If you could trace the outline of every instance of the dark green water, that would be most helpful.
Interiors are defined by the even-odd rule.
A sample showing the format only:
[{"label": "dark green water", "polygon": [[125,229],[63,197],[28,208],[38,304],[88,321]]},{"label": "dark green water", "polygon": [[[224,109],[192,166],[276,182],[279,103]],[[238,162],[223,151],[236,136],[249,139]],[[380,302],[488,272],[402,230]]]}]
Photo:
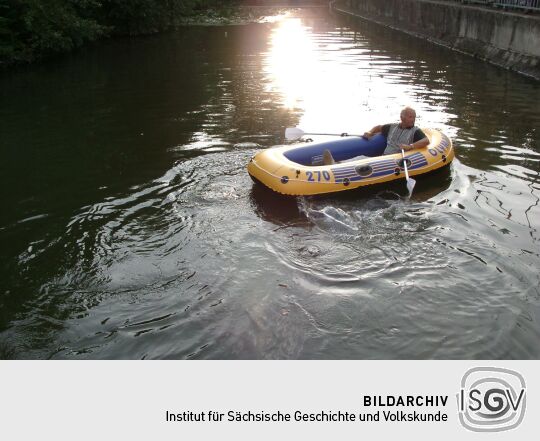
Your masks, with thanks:
[{"label": "dark green water", "polygon": [[[0,214],[0,358],[295,358],[422,358],[538,358],[540,354],[540,232],[540,83],[387,29],[310,11],[267,23],[224,27],[187,27],[175,33],[147,38],[111,41],[44,65],[0,73],[0,128],[2,208]],[[253,185],[244,167],[256,150],[281,143],[286,126],[299,126],[308,131],[361,133],[375,124],[396,121],[401,106],[416,106],[419,126],[439,128],[453,138],[458,158],[448,171],[418,182],[412,199],[405,198],[404,186],[324,199],[281,199]]]}]

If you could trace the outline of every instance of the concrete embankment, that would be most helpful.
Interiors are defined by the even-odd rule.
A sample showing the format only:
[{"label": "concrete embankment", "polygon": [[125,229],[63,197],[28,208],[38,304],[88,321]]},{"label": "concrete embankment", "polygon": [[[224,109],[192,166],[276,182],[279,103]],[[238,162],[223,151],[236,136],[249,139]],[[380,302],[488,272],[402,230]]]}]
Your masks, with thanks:
[{"label": "concrete embankment", "polygon": [[339,0],[332,3],[332,8],[337,12],[373,21],[451,48],[534,78],[540,81],[540,16],[503,12],[501,10],[464,5],[459,3],[422,0]]}]

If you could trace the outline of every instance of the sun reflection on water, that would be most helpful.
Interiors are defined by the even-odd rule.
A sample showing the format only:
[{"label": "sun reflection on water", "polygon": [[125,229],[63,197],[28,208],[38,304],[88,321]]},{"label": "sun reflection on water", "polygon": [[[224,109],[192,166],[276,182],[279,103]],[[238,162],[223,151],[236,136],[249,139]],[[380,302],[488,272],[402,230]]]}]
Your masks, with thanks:
[{"label": "sun reflection on water", "polygon": [[283,19],[273,32],[271,39],[271,46],[265,71],[270,76],[272,81],[269,85],[269,89],[276,89],[282,94],[284,107],[291,109],[297,107],[310,94],[313,81],[313,76],[308,75],[309,72],[316,72],[318,68],[314,44],[308,28],[302,25],[301,19]]},{"label": "sun reflection on water", "polygon": [[[325,38],[299,18],[283,17],[275,25],[270,38],[270,49],[266,56],[264,71],[267,77],[269,91],[275,91],[281,96],[283,108],[294,110],[301,114],[299,124],[304,130],[311,131],[362,133],[374,125],[399,120],[399,110],[407,104],[415,107],[419,116],[417,124],[426,127],[442,128],[448,119],[444,112],[444,102],[435,104],[425,102],[426,92],[423,87],[410,81],[410,61],[399,59],[392,60],[384,52],[371,48],[362,36],[349,29],[344,29],[340,32],[324,32]],[[414,65],[421,64],[422,60],[416,60]]]}]

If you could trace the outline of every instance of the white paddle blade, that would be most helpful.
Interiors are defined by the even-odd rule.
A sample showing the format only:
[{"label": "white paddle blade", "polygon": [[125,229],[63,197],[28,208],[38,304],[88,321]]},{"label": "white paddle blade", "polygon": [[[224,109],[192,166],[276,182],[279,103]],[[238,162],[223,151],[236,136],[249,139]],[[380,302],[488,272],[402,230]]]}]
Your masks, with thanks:
[{"label": "white paddle blade", "polygon": [[412,195],[413,191],[414,188],[416,184],[416,180],[412,179],[414,178],[411,178],[407,179],[407,188],[409,192],[409,196]]},{"label": "white paddle blade", "polygon": [[294,127],[295,128],[286,128],[285,133],[285,135],[286,139],[291,140],[295,140],[300,138],[304,135],[304,131],[298,128]]}]

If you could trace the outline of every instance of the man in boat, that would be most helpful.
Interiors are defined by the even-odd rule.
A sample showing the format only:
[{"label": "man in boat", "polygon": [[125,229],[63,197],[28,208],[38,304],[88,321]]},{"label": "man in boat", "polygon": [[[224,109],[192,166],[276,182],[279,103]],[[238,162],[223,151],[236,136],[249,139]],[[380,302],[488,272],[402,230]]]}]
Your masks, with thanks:
[{"label": "man in boat", "polygon": [[[413,108],[407,106],[401,110],[400,117],[401,123],[378,125],[374,127],[369,131],[364,133],[363,137],[368,139],[381,132],[387,138],[387,145],[383,153],[385,155],[397,153],[402,150],[406,151],[417,148],[424,148],[429,144],[429,140],[420,128],[415,126],[416,113]],[[324,165],[330,165],[335,163],[331,153],[328,149],[323,152],[323,161]]]}]

